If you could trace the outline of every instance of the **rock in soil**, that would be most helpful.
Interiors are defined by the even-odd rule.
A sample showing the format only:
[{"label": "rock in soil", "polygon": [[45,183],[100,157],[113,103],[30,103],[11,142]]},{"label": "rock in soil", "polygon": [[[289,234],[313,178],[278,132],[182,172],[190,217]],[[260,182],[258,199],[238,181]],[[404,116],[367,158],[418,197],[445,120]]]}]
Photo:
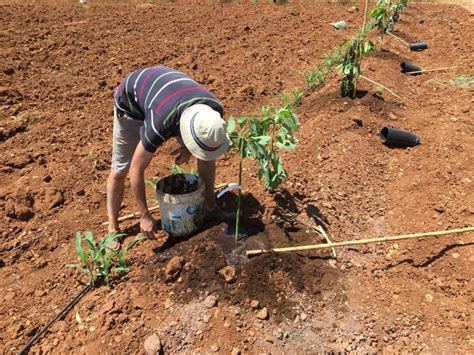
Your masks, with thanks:
[{"label": "rock in soil", "polygon": [[174,256],[168,263],[165,268],[165,279],[167,282],[171,282],[176,280],[182,269],[184,265],[184,258],[180,256]]},{"label": "rock in soil", "polygon": [[251,308],[254,309],[258,309],[260,304],[258,300],[252,300],[250,304]]},{"label": "rock in soil", "polygon": [[234,266],[225,266],[225,267],[219,270],[219,274],[224,277],[224,278],[227,283],[231,283],[235,281],[236,279],[236,271]]},{"label": "rock in soil", "polygon": [[263,308],[256,314],[257,318],[262,319],[260,320],[264,320],[268,318],[268,311],[266,307]]},{"label": "rock in soil", "polygon": [[160,339],[157,334],[153,334],[146,339],[144,343],[144,348],[147,355],[154,355],[158,354],[161,350],[161,343]]},{"label": "rock in soil", "polygon": [[236,348],[234,347],[231,352],[231,355],[239,355],[241,354],[241,350],[238,348]]},{"label": "rock in soil", "polygon": [[217,297],[213,295],[208,295],[210,296],[207,296],[204,302],[204,303],[207,308],[211,308],[215,306],[217,303]]}]

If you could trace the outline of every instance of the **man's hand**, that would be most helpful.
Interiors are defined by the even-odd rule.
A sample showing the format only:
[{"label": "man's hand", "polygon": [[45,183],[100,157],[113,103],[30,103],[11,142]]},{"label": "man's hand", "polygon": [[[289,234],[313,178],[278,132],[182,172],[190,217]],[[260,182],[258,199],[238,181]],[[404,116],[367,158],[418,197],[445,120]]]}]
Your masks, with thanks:
[{"label": "man's hand", "polygon": [[142,216],[140,220],[140,227],[141,231],[145,236],[147,239],[152,240],[156,240],[156,238],[154,234],[155,230],[155,220],[147,210]]},{"label": "man's hand", "polygon": [[191,156],[191,154],[188,149],[184,146],[181,146],[179,155],[175,158],[175,164],[179,165],[188,162]]}]

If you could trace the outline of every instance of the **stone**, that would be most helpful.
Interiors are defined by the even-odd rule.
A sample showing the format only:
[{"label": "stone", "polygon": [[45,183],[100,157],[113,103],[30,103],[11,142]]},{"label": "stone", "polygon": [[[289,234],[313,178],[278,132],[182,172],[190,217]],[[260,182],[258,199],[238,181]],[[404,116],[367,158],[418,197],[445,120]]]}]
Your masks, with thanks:
[{"label": "stone", "polygon": [[210,346],[211,350],[211,351],[216,352],[217,352],[221,349],[220,348],[218,344],[214,344]]},{"label": "stone", "polygon": [[217,302],[217,297],[213,295],[208,295],[204,301],[204,305],[208,308],[212,308],[212,307],[216,306]]},{"label": "stone", "polygon": [[234,347],[231,352],[231,355],[239,355],[241,354],[241,350],[238,348],[236,348]]},{"label": "stone", "polygon": [[264,320],[268,318],[268,309],[265,307],[263,307],[256,315],[258,319]]},{"label": "stone", "polygon": [[144,343],[144,348],[147,355],[155,355],[160,353],[161,349],[161,343],[160,339],[157,334],[153,334],[146,339]]},{"label": "stone", "polygon": [[279,339],[277,340],[282,340],[283,338],[283,332],[281,328],[279,328],[275,330],[273,334],[275,338]]},{"label": "stone", "polygon": [[259,301],[257,300],[252,300],[250,304],[251,308],[254,309],[258,309],[260,305]]},{"label": "stone", "polygon": [[169,309],[173,304],[174,303],[170,300],[172,299],[167,298],[164,303],[164,305],[165,309]]},{"label": "stone", "polygon": [[236,279],[236,271],[234,266],[225,266],[219,270],[219,274],[224,278],[227,283],[231,283],[235,281]]},{"label": "stone", "polygon": [[55,332],[62,332],[64,333],[68,331],[69,329],[69,328],[68,324],[64,321],[57,321],[51,328],[52,331]]},{"label": "stone", "polygon": [[358,11],[358,7],[356,6],[352,6],[350,7],[349,7],[347,11],[350,13],[354,13],[354,12]]},{"label": "stone", "polygon": [[428,303],[432,303],[433,299],[433,295],[429,294],[427,294],[425,295],[425,299]]},{"label": "stone", "polygon": [[175,256],[168,262],[165,268],[165,279],[168,283],[169,282],[175,281],[178,277],[183,267],[185,262],[183,257],[179,256]]},{"label": "stone", "polygon": [[308,318],[308,315],[307,314],[303,312],[303,313],[300,314],[300,318],[303,322],[304,321]]},{"label": "stone", "polygon": [[111,300],[107,302],[101,307],[101,311],[103,314],[106,313],[110,312],[114,307],[115,306],[115,302],[112,300]]}]

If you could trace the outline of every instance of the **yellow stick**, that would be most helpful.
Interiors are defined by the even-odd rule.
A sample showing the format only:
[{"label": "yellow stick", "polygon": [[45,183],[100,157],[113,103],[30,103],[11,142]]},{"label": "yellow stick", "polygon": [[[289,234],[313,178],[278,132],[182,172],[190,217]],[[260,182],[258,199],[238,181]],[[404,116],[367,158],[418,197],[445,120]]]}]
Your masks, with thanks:
[{"label": "yellow stick", "polygon": [[404,44],[409,47],[410,45],[410,44],[399,37],[389,32],[385,32],[389,35],[393,37],[398,40]]},{"label": "yellow stick", "polygon": [[[131,219],[139,216],[140,214],[139,212],[135,212],[135,213],[128,214],[120,217],[119,216],[118,221],[121,221]],[[224,183],[216,185],[215,186],[215,190],[220,189],[228,186],[228,183]],[[159,205],[157,205],[150,207],[148,210],[151,212],[155,211],[159,209]],[[104,222],[103,221],[102,225],[107,225],[108,223],[108,221]]]},{"label": "yellow stick", "polygon": [[[316,226],[298,219],[297,220],[298,222],[306,226],[315,230],[321,234],[326,240],[328,244],[331,244],[332,242],[329,238],[327,234],[324,229],[320,225]],[[332,253],[334,258],[337,258],[337,255],[334,248],[332,248]]]},{"label": "yellow stick", "polygon": [[257,255],[270,252],[280,252],[303,251],[319,249],[323,249],[367,244],[399,240],[438,236],[451,234],[471,232],[474,232],[474,227],[466,227],[466,228],[447,230],[430,232],[413,234],[372,238],[332,243],[330,244],[320,244],[299,246],[293,247],[275,248],[271,249],[249,250],[246,252],[247,256]]},{"label": "yellow stick", "polygon": [[416,74],[431,72],[440,71],[444,71],[458,69],[455,67],[446,67],[448,68],[443,68],[427,69],[418,71],[406,72],[405,74],[411,75]]},{"label": "yellow stick", "polygon": [[403,99],[392,91],[380,84],[362,75],[360,75],[358,76],[366,80],[371,83],[381,87],[390,93],[394,96],[400,99],[400,100],[404,100]]}]

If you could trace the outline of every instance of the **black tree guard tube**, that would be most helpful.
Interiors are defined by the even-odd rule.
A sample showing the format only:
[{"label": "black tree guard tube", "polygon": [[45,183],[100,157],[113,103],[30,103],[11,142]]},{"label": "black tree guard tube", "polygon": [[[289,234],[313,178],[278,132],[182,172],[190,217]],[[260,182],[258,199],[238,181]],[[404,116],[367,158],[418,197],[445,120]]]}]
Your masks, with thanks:
[{"label": "black tree guard tube", "polygon": [[410,44],[409,47],[411,51],[420,51],[424,50],[428,48],[428,46],[427,42],[415,42]]},{"label": "black tree guard tube", "polygon": [[27,354],[30,348],[49,328],[53,323],[59,319],[69,311],[92,287],[92,284],[88,284],[53,318],[39,331],[34,335],[21,351],[18,355],[23,355]]},{"label": "black tree guard tube", "polygon": [[385,127],[380,131],[380,138],[383,144],[390,146],[407,147],[411,147],[420,144],[420,138],[417,134],[396,129]]},{"label": "black tree guard tube", "polygon": [[[423,71],[422,70],[421,68],[409,62],[405,61],[403,61],[400,65],[400,69],[402,73],[419,72]],[[416,73],[415,75],[417,75]]]}]

